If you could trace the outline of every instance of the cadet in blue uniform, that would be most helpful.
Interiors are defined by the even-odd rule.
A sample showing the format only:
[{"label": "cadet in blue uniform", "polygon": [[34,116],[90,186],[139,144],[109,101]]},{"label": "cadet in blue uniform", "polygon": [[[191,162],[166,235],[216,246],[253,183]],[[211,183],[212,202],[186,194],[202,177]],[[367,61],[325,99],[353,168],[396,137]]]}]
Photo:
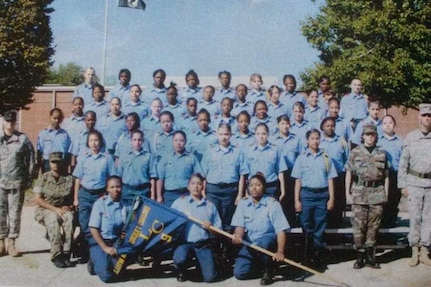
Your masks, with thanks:
[{"label": "cadet in blue uniform", "polygon": [[284,104],[279,100],[282,90],[276,85],[272,85],[268,90],[268,98],[269,98],[267,107],[268,109],[268,113],[271,117],[272,118],[278,118],[279,116],[286,115],[289,117],[291,116],[291,110]]},{"label": "cadet in blue uniform", "polygon": [[217,116],[213,118],[212,125],[212,130],[216,130],[219,125],[219,124],[223,122],[228,124],[231,125],[233,131],[237,131],[236,122],[236,118],[231,115],[231,113],[233,106],[233,101],[229,98],[224,98],[221,103],[221,106],[220,115]]},{"label": "cadet in blue uniform", "polygon": [[259,100],[267,101],[266,100],[266,96],[265,89],[262,87],[263,83],[262,77],[260,74],[254,73],[250,76],[250,84],[252,89],[251,90],[248,97],[251,102],[255,103]]},{"label": "cadet in blue uniform", "polygon": [[253,133],[249,130],[249,126],[251,117],[249,113],[246,111],[242,111],[238,114],[237,119],[237,121],[238,131],[232,135],[231,140],[231,144],[240,148],[244,148],[255,143],[255,137]]},{"label": "cadet in blue uniform", "polygon": [[[63,158],[67,159],[68,151],[71,144],[71,140],[67,132],[63,129],[60,126],[63,120],[63,113],[61,109],[57,108],[53,108],[50,112],[50,119],[51,123],[49,127],[41,131],[38,136],[37,143],[37,162],[43,173],[50,170],[49,161],[49,155],[53,152],[60,152],[63,154]],[[67,160],[66,168],[69,163],[69,160]]]},{"label": "cadet in blue uniform", "polygon": [[225,97],[229,97],[230,98],[234,101],[236,101],[235,91],[234,89],[230,87],[231,81],[231,73],[227,71],[222,71],[218,73],[218,78],[220,82],[221,86],[221,88],[216,91],[214,98],[215,101],[220,103]]},{"label": "cadet in blue uniform", "polygon": [[293,111],[293,107],[295,103],[299,101],[300,102],[304,105],[306,105],[306,101],[305,97],[295,91],[297,83],[295,78],[292,74],[288,74],[283,76],[283,83],[285,86],[285,92],[281,95],[280,100],[281,102],[285,104],[290,111]]},{"label": "cadet in blue uniform", "polygon": [[271,251],[275,251],[275,256],[272,258],[244,245],[237,256],[233,274],[236,278],[242,280],[253,277],[255,270],[263,270],[264,274],[260,282],[261,285],[270,285],[273,281],[272,273],[274,268],[273,260],[280,262],[284,260],[284,251],[286,240],[286,232],[290,227],[283,213],[280,203],[271,197],[265,196],[265,189],[266,181],[264,176],[260,172],[251,177],[249,183],[249,196],[239,202],[231,223],[235,228],[233,243],[240,244],[243,238],[248,241],[258,246]]},{"label": "cadet in blue uniform", "polygon": [[363,127],[363,126],[368,123],[372,123],[377,127],[377,131],[379,138],[382,134],[383,136],[382,127],[382,122],[379,118],[380,109],[380,105],[379,101],[375,100],[369,98],[368,107],[368,111],[369,115],[364,119],[358,122],[354,133],[351,141],[353,145],[354,143],[354,147],[360,145],[362,141]]},{"label": "cadet in blue uniform", "polygon": [[165,205],[170,206],[174,200],[178,198],[183,194],[187,192],[187,185],[191,174],[196,173],[204,174],[197,158],[193,154],[186,151],[185,148],[187,140],[186,134],[182,131],[176,131],[173,136],[173,141],[174,151],[163,156],[157,166],[157,171],[159,178],[157,181],[156,193],[156,200],[159,202],[164,202]]},{"label": "cadet in blue uniform", "polygon": [[166,72],[162,69],[158,69],[153,72],[153,83],[152,87],[147,90],[146,89],[141,97],[141,101],[146,104],[149,105],[151,104],[153,99],[158,98],[162,100],[165,104],[167,102],[166,95],[167,88],[165,87],[164,82],[166,78]]},{"label": "cadet in blue uniform", "polygon": [[193,98],[189,98],[186,103],[187,108],[187,112],[186,113],[183,117],[181,117],[177,123],[178,130],[183,130],[186,134],[190,135],[197,132],[199,129],[199,127],[197,119],[197,100]]},{"label": "cadet in blue uniform", "polygon": [[108,100],[109,102],[115,97],[119,98],[123,104],[127,102],[129,99],[129,92],[131,87],[130,84],[131,78],[131,74],[130,70],[126,69],[121,69],[118,74],[119,84],[113,87],[110,91],[108,96]]},{"label": "cadet in blue uniform", "polygon": [[93,99],[92,97],[93,87],[95,83],[96,79],[96,73],[94,68],[92,67],[88,67],[82,74],[84,78],[84,83],[80,84],[81,85],[76,86],[73,96],[73,99],[77,97],[80,97],[84,99],[84,104],[86,105],[90,103]]},{"label": "cadet in blue uniform", "polygon": [[85,154],[88,149],[87,144],[88,133],[94,130],[97,119],[96,113],[93,111],[87,111],[84,115],[84,121],[86,128],[86,129],[80,132],[75,138],[71,145],[70,144],[69,152],[72,156],[71,161],[71,165],[72,171],[75,166],[76,166],[77,162],[77,159],[79,155]]},{"label": "cadet in blue uniform", "polygon": [[308,104],[305,110],[304,117],[305,120],[314,128],[318,129],[320,124],[320,123],[325,116],[326,110],[325,110],[319,106],[317,90],[311,90],[308,95],[307,102],[308,100]]},{"label": "cadet in blue uniform", "polygon": [[124,114],[128,114],[133,112],[137,113],[141,121],[148,116],[149,112],[149,105],[141,101],[140,98],[142,91],[139,85],[135,84],[130,87],[129,100],[124,103],[123,104],[122,110]]},{"label": "cadet in blue uniform", "polygon": [[185,79],[187,86],[182,92],[180,96],[180,102],[184,105],[186,102],[188,98],[195,98],[198,102],[202,101],[202,89],[203,88],[199,87],[200,82],[197,73],[193,70],[189,70],[185,76]]},{"label": "cadet in blue uniform", "polygon": [[206,196],[216,207],[222,219],[222,225],[225,230],[229,230],[232,217],[236,204],[244,197],[245,185],[245,176],[250,172],[241,149],[230,144],[231,129],[229,125],[225,124],[221,124],[217,130],[218,140],[219,144],[210,146],[206,151],[202,159],[201,164],[207,180],[206,191]]},{"label": "cadet in blue uniform", "polygon": [[83,113],[84,102],[83,98],[79,97],[77,97],[73,99],[72,104],[72,115],[69,117],[64,119],[63,123],[62,123],[61,127],[67,132],[71,139],[71,142],[73,142],[75,137],[81,132],[85,130],[84,114]]},{"label": "cadet in blue uniform", "polygon": [[301,102],[296,102],[293,106],[293,119],[291,123],[291,127],[290,131],[298,137],[301,142],[303,147],[307,146],[306,132],[310,130],[312,128],[309,122],[304,119],[305,107],[303,103]]},{"label": "cadet in blue uniform", "polygon": [[324,132],[320,143],[320,147],[332,160],[336,169],[338,176],[333,179],[334,185],[334,208],[328,214],[328,227],[339,227],[342,223],[342,214],[345,209],[345,200],[346,202],[345,193],[345,164],[347,161],[350,153],[349,144],[345,139],[335,134],[335,118],[327,117],[321,122],[320,129]]},{"label": "cadet in blue uniform", "polygon": [[123,200],[127,201],[127,203],[131,205],[136,195],[149,197],[155,201],[155,182],[157,175],[154,156],[149,151],[144,149],[143,146],[144,139],[143,132],[139,130],[136,130],[132,132],[131,142],[132,150],[123,156],[119,158],[118,165],[118,174],[122,177],[123,187]]},{"label": "cadet in blue uniform", "polygon": [[95,84],[94,85],[92,94],[93,96],[93,100],[89,103],[85,103],[84,108],[84,112],[91,110],[94,111],[99,119],[108,114],[110,110],[110,108],[109,104],[105,99],[104,101],[105,93],[105,87],[97,83]]},{"label": "cadet in blue uniform", "polygon": [[266,124],[269,130],[270,134],[270,135],[274,135],[277,131],[277,126],[274,118],[268,115],[268,108],[266,102],[262,100],[259,100],[255,102],[254,109],[254,115],[251,119],[250,125],[249,127],[251,131],[251,132],[255,132],[256,126],[261,123],[262,123]]},{"label": "cadet in blue uniform", "polygon": [[192,174],[188,183],[189,195],[183,196],[175,200],[172,205],[173,208],[202,221],[201,226],[191,221],[187,222],[186,228],[182,239],[183,243],[176,247],[173,257],[175,267],[177,271],[177,280],[182,283],[188,279],[185,273],[190,264],[190,259],[194,254],[202,272],[203,282],[209,282],[214,281],[217,275],[214,257],[214,253],[210,245],[209,241],[212,237],[208,230],[210,226],[221,228],[221,220],[216,208],[210,201],[203,197],[204,187],[204,179],[202,175],[198,174]]},{"label": "cadet in blue uniform", "polygon": [[[88,224],[92,207],[94,203],[99,197],[105,193],[106,181],[109,176],[115,174],[115,168],[113,160],[111,156],[100,151],[104,146],[103,138],[100,132],[93,130],[88,133],[87,142],[88,152],[79,157],[78,163],[73,173],[75,178],[74,195],[74,205],[79,207],[79,220],[81,231],[87,238],[90,236]],[[85,255],[82,261],[85,262]]]},{"label": "cadet in blue uniform", "polygon": [[231,116],[238,117],[239,113],[243,111],[247,111],[249,115],[253,115],[254,104],[250,101],[247,98],[247,94],[248,90],[247,86],[243,84],[240,84],[236,86],[236,99],[235,104],[231,112]]},{"label": "cadet in blue uniform", "polygon": [[291,176],[296,179],[295,184],[295,208],[297,212],[301,212],[300,216],[303,229],[306,235],[306,256],[305,260],[307,264],[312,263],[318,268],[325,268],[322,259],[322,253],[324,245],[323,236],[327,222],[326,218],[328,210],[332,210],[334,206],[334,191],[333,178],[337,177],[337,173],[333,163],[326,153],[319,149],[320,137],[320,131],[313,129],[306,133],[308,147],[306,151],[299,155],[294,165]]},{"label": "cadet in blue uniform", "polygon": [[215,88],[213,86],[209,85],[203,89],[203,98],[201,102],[199,102],[198,106],[199,110],[204,109],[206,109],[210,114],[211,118],[214,118],[220,114],[220,109],[221,103],[214,100],[213,97],[215,92]]},{"label": "cadet in blue uniform", "polygon": [[111,176],[107,178],[106,187],[108,194],[98,199],[94,204],[89,222],[90,231],[92,236],[90,240],[90,250],[91,262],[89,270],[92,275],[98,275],[101,280],[106,283],[116,281],[122,278],[112,272],[115,265],[115,258],[118,254],[113,244],[120,236],[124,225],[127,219],[128,207],[121,199],[122,190],[121,189],[121,178],[117,176]]},{"label": "cadet in blue uniform", "polygon": [[162,100],[158,98],[154,98],[151,102],[150,110],[151,112],[150,116],[141,120],[140,126],[145,135],[148,139],[152,139],[155,133],[159,131],[161,131],[160,118],[161,110],[163,109],[163,105]]},{"label": "cadet in blue uniform", "polygon": [[172,113],[168,111],[164,111],[160,114],[160,118],[159,118],[162,129],[160,132],[156,132],[150,142],[151,152],[156,156],[156,162],[159,162],[161,157],[166,154],[173,153],[173,146],[172,141],[174,133],[175,132],[173,128],[174,124],[174,117]]},{"label": "cadet in blue uniform", "polygon": [[[265,123],[259,123],[256,128],[256,144],[247,147],[245,154],[246,159],[250,169],[250,175],[253,175],[259,172],[263,173],[267,181],[265,190],[267,195],[272,196],[281,200],[285,197],[285,185],[283,172],[287,170],[286,162],[275,145],[268,142],[269,133],[268,128]],[[280,186],[280,192],[278,192],[278,186]]]},{"label": "cadet in blue uniform", "polygon": [[180,103],[177,99],[178,95],[178,92],[175,83],[171,83],[167,90],[166,95],[167,101],[163,108],[163,111],[168,111],[172,113],[175,119],[179,119],[186,114],[185,106]]},{"label": "cadet in blue uniform", "polygon": [[210,145],[217,143],[217,136],[214,130],[211,129],[210,126],[211,121],[209,111],[203,109],[198,112],[197,119],[199,130],[195,133],[190,136],[188,148],[197,158],[200,162],[204,153]]}]

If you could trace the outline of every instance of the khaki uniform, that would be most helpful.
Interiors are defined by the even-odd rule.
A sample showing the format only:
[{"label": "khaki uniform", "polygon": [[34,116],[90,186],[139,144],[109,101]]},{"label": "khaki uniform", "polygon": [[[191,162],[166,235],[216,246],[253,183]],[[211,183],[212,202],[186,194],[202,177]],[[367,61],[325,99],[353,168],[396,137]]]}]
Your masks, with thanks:
[{"label": "khaki uniform", "polygon": [[403,150],[400,161],[398,173],[398,188],[407,188],[409,192],[408,196],[410,225],[410,229],[408,239],[411,246],[431,246],[431,133],[425,135],[419,130],[414,130],[408,134],[404,142]]},{"label": "khaki uniform", "polygon": [[[35,219],[46,227],[51,245],[51,253],[52,259],[61,254],[70,252],[73,234],[73,212],[67,211],[64,215],[64,219],[57,215],[54,211],[40,207],[35,209]],[[72,205],[73,201],[73,176],[60,176],[57,181],[53,176],[51,172],[46,172],[38,178],[33,190],[34,193],[39,193],[44,200],[50,204],[57,207],[68,205]]]},{"label": "khaki uniform", "polygon": [[376,242],[376,237],[381,220],[383,205],[387,200],[387,198],[384,187],[385,173],[388,168],[386,153],[376,146],[371,153],[362,145],[352,150],[348,161],[346,164],[346,170],[352,171],[352,178],[354,182],[351,190],[352,202],[352,223],[355,249],[359,249],[365,247],[374,247]]},{"label": "khaki uniform", "polygon": [[24,191],[26,187],[30,185],[35,166],[35,156],[34,149],[29,139],[25,134],[15,131],[11,137],[6,137],[2,129],[0,132],[0,239],[9,238],[13,239],[18,238],[20,230],[21,212],[24,199]]}]

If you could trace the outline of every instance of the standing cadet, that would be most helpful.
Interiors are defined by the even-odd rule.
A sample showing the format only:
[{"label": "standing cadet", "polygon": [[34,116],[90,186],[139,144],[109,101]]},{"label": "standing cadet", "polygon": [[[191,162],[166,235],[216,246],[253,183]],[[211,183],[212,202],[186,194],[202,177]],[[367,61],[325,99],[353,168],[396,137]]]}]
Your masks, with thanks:
[{"label": "standing cadet", "polygon": [[334,205],[334,188],[333,179],[337,177],[337,173],[334,164],[327,154],[319,148],[320,138],[320,133],[317,129],[312,129],[306,132],[306,136],[308,147],[303,153],[299,155],[294,165],[291,175],[295,179],[295,208],[296,212],[301,212],[300,218],[302,226],[306,236],[305,249],[305,259],[306,263],[314,263],[318,269],[325,269],[322,259],[322,253],[324,248],[323,235],[326,228],[327,220],[327,212],[333,209]]},{"label": "standing cadet", "polygon": [[409,133],[404,141],[403,150],[399,164],[398,177],[398,187],[402,189],[402,193],[408,197],[409,207],[410,229],[408,237],[409,243],[412,248],[412,257],[408,264],[412,267],[418,265],[420,261],[426,265],[431,266],[431,261],[428,255],[428,249],[431,244],[431,163],[431,103],[423,103],[419,105],[419,128]]},{"label": "standing cadet", "polygon": [[265,190],[266,180],[262,173],[257,173],[250,178],[248,190],[249,189],[250,196],[240,201],[238,205],[232,220],[231,225],[235,227],[234,237],[231,241],[235,244],[240,244],[243,238],[257,246],[276,252],[272,259],[267,255],[261,253],[247,246],[243,246],[239,253],[235,263],[234,272],[235,278],[242,280],[252,278],[254,270],[264,270],[260,285],[270,285],[273,281],[272,273],[275,267],[272,260],[280,262],[284,260],[284,251],[286,240],[286,232],[290,227],[283,213],[280,203],[273,198],[265,195]]},{"label": "standing cadet", "polygon": [[64,174],[62,164],[64,164],[63,156],[61,152],[52,152],[49,156],[50,171],[40,175],[33,189],[35,196],[35,202],[38,206],[35,211],[35,217],[36,221],[42,224],[46,227],[47,234],[51,245],[51,260],[57,268],[73,267],[75,265],[70,262],[70,255],[74,229],[73,228],[74,209],[73,202],[73,176]]},{"label": "standing cadet", "polygon": [[182,240],[183,242],[175,249],[173,257],[175,267],[177,271],[177,281],[182,282],[187,280],[185,272],[189,266],[190,255],[195,255],[201,271],[204,283],[214,281],[217,275],[217,271],[215,267],[214,253],[210,243],[211,235],[208,230],[211,225],[221,229],[221,220],[216,208],[211,202],[204,197],[204,177],[199,173],[191,175],[188,185],[189,195],[183,196],[175,200],[172,205],[173,208],[196,218],[202,221],[202,225],[198,225],[192,221],[188,221],[186,227]]},{"label": "standing cadet", "polygon": [[3,128],[0,132],[0,227],[0,256],[6,255],[6,250],[5,239],[8,238],[7,253],[14,257],[21,255],[15,248],[15,241],[18,237],[20,232],[20,227],[22,207],[24,199],[24,189],[31,184],[33,174],[35,166],[35,156],[33,147],[27,136],[15,129],[16,123],[16,111],[6,111],[3,116]]},{"label": "standing cadet", "polygon": [[98,199],[94,204],[89,221],[89,228],[92,236],[90,239],[90,253],[91,259],[88,270],[91,275],[98,275],[101,280],[106,283],[119,280],[121,277],[115,275],[113,269],[115,262],[115,257],[118,255],[115,247],[113,247],[114,242],[118,239],[127,220],[128,207],[121,199],[122,192],[121,185],[121,178],[117,176],[109,176],[106,182],[106,189],[108,194]]},{"label": "standing cadet", "polygon": [[347,203],[352,203],[352,223],[354,239],[354,246],[357,252],[357,259],[352,268],[357,269],[363,268],[366,265],[375,268],[381,268],[375,259],[375,252],[376,238],[381,220],[383,209],[383,204],[387,202],[387,198],[389,185],[388,166],[386,152],[376,147],[377,141],[377,127],[371,123],[363,124],[362,144],[352,150],[346,165],[346,197]]}]

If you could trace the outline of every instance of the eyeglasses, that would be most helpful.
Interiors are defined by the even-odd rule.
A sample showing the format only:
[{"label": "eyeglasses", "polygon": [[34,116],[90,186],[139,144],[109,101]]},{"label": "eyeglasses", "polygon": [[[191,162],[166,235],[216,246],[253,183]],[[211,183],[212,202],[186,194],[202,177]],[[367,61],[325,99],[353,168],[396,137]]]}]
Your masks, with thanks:
[{"label": "eyeglasses", "polygon": [[421,117],[431,117],[431,114],[422,114]]},{"label": "eyeglasses", "polygon": [[365,136],[376,136],[376,134],[374,133],[364,133]]}]

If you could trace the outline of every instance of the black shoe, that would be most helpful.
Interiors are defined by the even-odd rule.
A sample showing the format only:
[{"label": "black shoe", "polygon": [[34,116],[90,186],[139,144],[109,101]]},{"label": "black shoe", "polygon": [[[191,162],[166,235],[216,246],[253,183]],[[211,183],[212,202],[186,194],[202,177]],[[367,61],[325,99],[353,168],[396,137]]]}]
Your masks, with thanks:
[{"label": "black shoe", "polygon": [[365,253],[363,252],[357,252],[357,259],[353,266],[354,269],[360,269],[364,267],[365,265],[364,261]]},{"label": "black shoe", "polygon": [[264,286],[269,285],[273,283],[273,279],[268,272],[265,272],[262,277],[260,281],[260,285]]},{"label": "black shoe", "polygon": [[61,255],[57,256],[52,260],[52,261],[54,265],[58,268],[65,268],[67,267]]},{"label": "black shoe", "polygon": [[87,269],[90,275],[96,275],[95,271],[94,270],[94,264],[90,259],[87,264]]},{"label": "black shoe", "polygon": [[365,266],[370,267],[374,269],[379,269],[381,268],[379,264],[379,263],[376,262],[375,257],[374,251],[375,251],[373,247],[368,247],[366,250]]},{"label": "black shoe", "polygon": [[184,273],[180,272],[178,272],[177,277],[177,281],[179,282],[183,282],[187,281],[187,280]]},{"label": "black shoe", "polygon": [[75,263],[71,262],[69,258],[70,258],[70,255],[65,255],[64,258],[64,262],[67,268],[68,267],[75,267]]}]

